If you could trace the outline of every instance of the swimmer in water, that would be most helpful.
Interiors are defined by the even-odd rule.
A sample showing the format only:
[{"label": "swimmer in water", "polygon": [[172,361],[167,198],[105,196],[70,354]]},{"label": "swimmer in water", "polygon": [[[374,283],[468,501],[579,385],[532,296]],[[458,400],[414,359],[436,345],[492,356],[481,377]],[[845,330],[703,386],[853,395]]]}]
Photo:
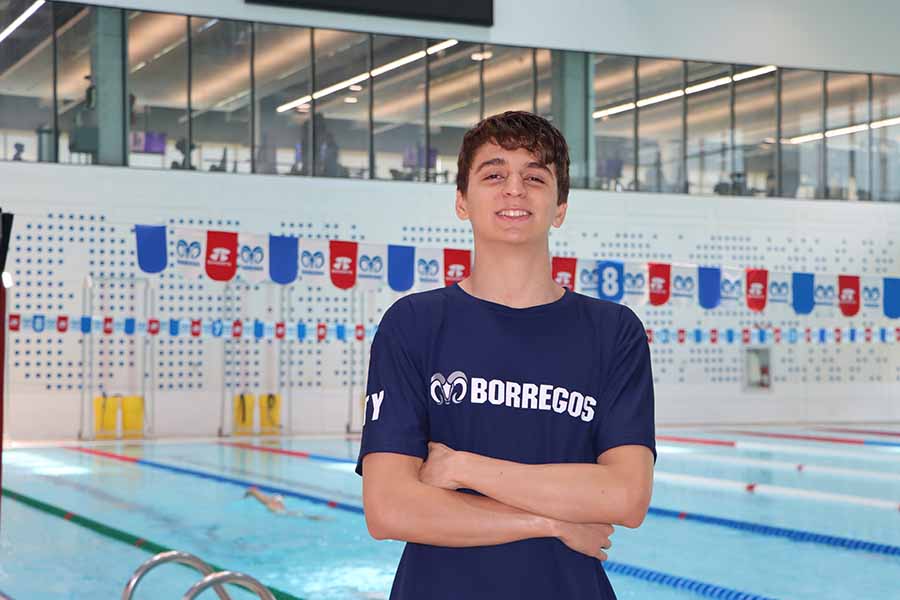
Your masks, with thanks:
[{"label": "swimmer in water", "polygon": [[245,491],[244,498],[251,496],[261,503],[272,513],[310,519],[311,520],[329,520],[329,517],[320,515],[308,515],[298,511],[288,511],[284,503],[284,498],[278,494],[268,495],[260,491],[256,486],[252,486]]}]

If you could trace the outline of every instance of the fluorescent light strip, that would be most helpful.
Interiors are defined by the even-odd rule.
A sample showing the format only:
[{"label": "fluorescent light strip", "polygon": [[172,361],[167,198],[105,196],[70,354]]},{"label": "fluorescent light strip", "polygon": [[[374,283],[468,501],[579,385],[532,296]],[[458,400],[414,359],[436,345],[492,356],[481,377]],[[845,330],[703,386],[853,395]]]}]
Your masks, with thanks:
[{"label": "fluorescent light strip", "polygon": [[809,134],[786,139],[785,142],[791,144],[800,144],[812,141],[820,140],[824,137],[823,133],[819,132],[817,133]]},{"label": "fluorescent light strip", "polygon": [[825,132],[825,137],[828,138],[855,133],[868,130],[870,125],[865,123],[862,124],[831,130]]},{"label": "fluorescent light strip", "polygon": [[875,129],[895,125],[900,125],[900,117],[896,117],[888,119],[877,121],[870,123],[870,128]]},{"label": "fluorescent light strip", "polygon": [[776,71],[777,67],[773,65],[768,65],[717,79],[676,90],[648,98],[638,100],[636,103],[632,102],[605,109],[594,111],[591,116],[595,119],[599,119],[631,110],[637,107],[643,107],[688,95],[729,84],[733,81],[736,82],[760,76]]},{"label": "fluorescent light strip", "polygon": [[45,0],[37,0],[6,28],[0,34],[0,44],[8,37],[39,9],[45,4]]},{"label": "fluorescent light strip", "polygon": [[424,51],[416,52],[356,76],[323,89],[281,105],[276,108],[277,113],[282,113],[309,103],[313,99],[318,99],[368,80],[410,63],[423,59],[427,55],[431,55],[458,44],[458,40],[450,39],[428,48]]}]

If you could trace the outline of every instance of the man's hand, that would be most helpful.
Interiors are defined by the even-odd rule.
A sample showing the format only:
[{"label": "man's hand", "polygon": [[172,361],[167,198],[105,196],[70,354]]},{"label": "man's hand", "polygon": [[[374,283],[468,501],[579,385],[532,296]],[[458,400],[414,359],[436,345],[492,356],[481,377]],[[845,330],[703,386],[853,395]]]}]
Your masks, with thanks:
[{"label": "man's hand", "polygon": [[601,561],[607,560],[608,556],[603,550],[608,550],[611,546],[610,536],[614,533],[614,526],[607,524],[584,524],[555,521],[555,536],[571,549],[586,555],[596,558]]},{"label": "man's hand", "polygon": [[456,490],[462,487],[455,475],[458,471],[458,464],[462,454],[441,443],[428,442],[429,455],[418,471],[420,481],[432,486],[450,490]]}]

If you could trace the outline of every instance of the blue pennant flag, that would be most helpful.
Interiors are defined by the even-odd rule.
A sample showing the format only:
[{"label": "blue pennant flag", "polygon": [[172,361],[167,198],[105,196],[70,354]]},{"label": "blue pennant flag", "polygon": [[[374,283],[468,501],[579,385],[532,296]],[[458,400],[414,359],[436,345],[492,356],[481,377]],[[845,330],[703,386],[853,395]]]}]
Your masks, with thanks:
[{"label": "blue pennant flag", "polygon": [[136,327],[136,322],[135,318],[129,318],[131,317],[125,319],[124,324],[124,333],[127,335],[134,335]]},{"label": "blue pennant flag", "polygon": [[884,314],[889,318],[900,318],[900,278],[884,278]]},{"label": "blue pennant flag", "polygon": [[169,332],[171,336],[178,336],[180,329],[180,319],[169,319]]},{"label": "blue pennant flag", "polygon": [[46,326],[46,317],[43,315],[34,315],[32,322],[32,328],[35,333],[40,333],[44,331]]},{"label": "blue pennant flag", "polygon": [[337,324],[335,329],[336,333],[336,338],[341,341],[346,341],[346,328],[345,324]]},{"label": "blue pennant flag", "polygon": [[735,341],[735,332],[732,328],[728,328],[725,332],[725,337],[728,344],[733,344]]},{"label": "blue pennant flag", "polygon": [[698,328],[694,330],[693,334],[695,343],[699,344],[703,342],[703,331]]},{"label": "blue pennant flag", "polygon": [[888,343],[888,329],[884,327],[881,327],[879,333],[880,341],[883,343]]},{"label": "blue pennant flag", "polygon": [[790,328],[787,333],[788,342],[795,345],[798,341],[799,335],[797,328]]},{"label": "blue pennant flag", "polygon": [[698,267],[699,291],[698,289],[700,306],[706,309],[714,309],[720,304],[721,298],[721,268],[715,267]]},{"label": "blue pennant flag", "polygon": [[857,341],[857,329],[852,327],[848,329],[849,340],[852,344],[853,343]]},{"label": "blue pennant flag", "polygon": [[141,225],[135,225],[138,266],[144,272],[153,274],[161,272],[167,267],[166,229],[164,225],[155,226]]},{"label": "blue pennant flag", "polygon": [[224,322],[220,319],[216,319],[211,322],[210,329],[212,336],[217,338],[222,336],[224,332]]},{"label": "blue pennant flag", "polygon": [[792,285],[793,295],[792,304],[796,313],[803,315],[810,314],[813,310],[815,303],[814,284],[814,275],[810,273],[793,273],[792,278]]},{"label": "blue pennant flag", "polygon": [[298,238],[291,236],[285,236],[269,235],[269,276],[273,282],[285,285],[293,283],[298,277]]},{"label": "blue pennant flag", "polygon": [[264,337],[265,329],[264,322],[255,318],[253,328],[253,334],[255,338],[260,339]]},{"label": "blue pennant flag", "polygon": [[597,271],[599,278],[597,285],[597,294],[600,299],[618,303],[621,302],[624,296],[624,263],[617,261],[602,260],[598,262]]},{"label": "blue pennant flag", "polygon": [[297,326],[297,333],[298,341],[305,341],[307,331],[306,324],[301,322]]},{"label": "blue pennant flag", "polygon": [[392,245],[388,245],[387,252],[388,271],[387,276],[389,285],[394,291],[401,292],[409,290],[413,285],[415,272],[414,268],[415,258],[415,248],[412,246]]},{"label": "blue pennant flag", "polygon": [[81,316],[81,324],[80,329],[82,334],[87,334],[91,333],[92,324],[93,320],[90,316]]},{"label": "blue pennant flag", "polygon": [[758,337],[759,343],[764,344],[766,343],[767,339],[767,331],[764,329],[759,329],[758,332]]},{"label": "blue pennant flag", "polygon": [[828,333],[826,329],[824,328],[819,328],[818,335],[818,343],[823,344],[827,343],[828,339]]}]

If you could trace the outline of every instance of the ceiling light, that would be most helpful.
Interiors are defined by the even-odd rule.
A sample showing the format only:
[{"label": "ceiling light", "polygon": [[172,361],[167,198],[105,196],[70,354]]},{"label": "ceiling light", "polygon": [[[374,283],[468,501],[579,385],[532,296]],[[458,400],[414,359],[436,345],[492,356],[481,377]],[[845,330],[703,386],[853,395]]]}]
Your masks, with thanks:
[{"label": "ceiling light", "polygon": [[759,76],[767,74],[776,71],[777,67],[773,65],[770,65],[761,67],[735,74],[732,78],[735,82]]},{"label": "ceiling light", "polygon": [[0,33],[0,44],[8,37],[40,8],[45,4],[45,0],[37,0],[16,19]]},{"label": "ceiling light", "polygon": [[699,84],[693,85],[685,88],[685,94],[691,94],[696,93],[729,84],[733,81],[730,76],[726,76]]},{"label": "ceiling light", "polygon": [[613,115],[632,110],[636,107],[635,102],[631,102],[624,104],[607,109],[599,110],[592,113],[592,118],[597,119],[604,118]]},{"label": "ceiling light", "polygon": [[348,89],[353,92],[357,92],[362,91],[363,87],[357,84],[353,84],[355,85],[351,85]]},{"label": "ceiling light", "polygon": [[825,137],[829,138],[838,136],[845,135],[868,130],[870,125],[864,123],[862,124],[831,130],[825,132]]},{"label": "ceiling light", "polygon": [[824,138],[823,133],[819,132],[786,139],[782,141],[790,144],[800,144],[812,141],[820,140]]},{"label": "ceiling light", "polygon": [[344,102],[350,104],[354,104],[358,102],[358,98],[357,98],[353,96],[349,96],[344,98]]},{"label": "ceiling light", "polygon": [[636,104],[639,107],[643,107],[666,101],[672,99],[684,96],[685,92],[681,89],[677,89],[672,91],[648,98],[638,100]]},{"label": "ceiling light", "polygon": [[900,117],[895,117],[889,119],[872,122],[870,125],[870,129],[875,129],[900,124]]}]

